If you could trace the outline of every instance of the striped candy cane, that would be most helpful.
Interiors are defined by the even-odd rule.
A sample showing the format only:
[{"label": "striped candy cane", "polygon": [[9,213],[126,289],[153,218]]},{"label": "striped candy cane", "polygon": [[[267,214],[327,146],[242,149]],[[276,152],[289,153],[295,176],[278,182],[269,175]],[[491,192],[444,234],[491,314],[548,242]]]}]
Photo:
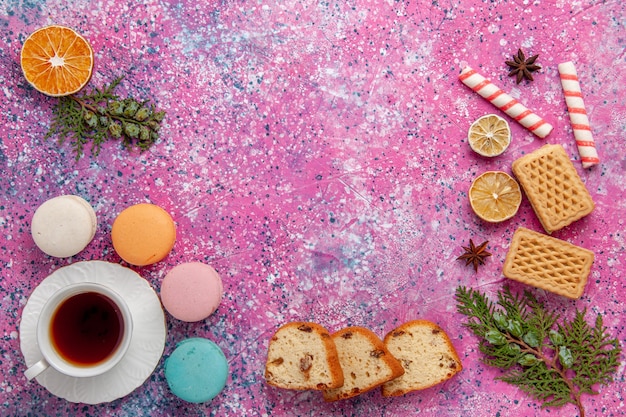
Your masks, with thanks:
[{"label": "striped candy cane", "polygon": [[518,122],[537,136],[544,139],[553,129],[551,125],[502,90],[490,81],[467,65],[461,72],[459,79],[467,86]]},{"label": "striped candy cane", "polygon": [[558,65],[558,70],[560,74],[560,78],[565,97],[571,124],[581,160],[583,168],[588,168],[594,166],[600,162],[593,138],[582,95],[575,67],[572,62],[566,62]]}]

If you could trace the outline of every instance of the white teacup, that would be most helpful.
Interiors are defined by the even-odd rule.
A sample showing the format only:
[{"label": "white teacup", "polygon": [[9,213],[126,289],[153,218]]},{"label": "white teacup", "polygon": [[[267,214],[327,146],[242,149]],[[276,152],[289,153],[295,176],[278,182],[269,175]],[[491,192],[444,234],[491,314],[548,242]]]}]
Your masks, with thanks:
[{"label": "white teacup", "polygon": [[57,291],[47,300],[40,314],[37,324],[37,342],[43,358],[25,370],[25,376],[30,380],[34,378],[50,367],[65,375],[73,377],[91,377],[103,374],[113,368],[125,356],[131,341],[133,324],[131,313],[125,300],[111,288],[95,283],[86,282],[69,285]]}]

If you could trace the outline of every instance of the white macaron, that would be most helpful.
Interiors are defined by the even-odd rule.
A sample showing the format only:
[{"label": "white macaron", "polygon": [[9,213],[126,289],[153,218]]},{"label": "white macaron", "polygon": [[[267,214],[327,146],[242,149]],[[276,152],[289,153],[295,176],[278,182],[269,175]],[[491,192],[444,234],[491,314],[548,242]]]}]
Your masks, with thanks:
[{"label": "white macaron", "polygon": [[51,256],[61,258],[73,256],[82,251],[91,241],[95,235],[97,224],[97,219],[95,211],[87,201],[77,195],[63,195],[48,200],[39,206],[35,212],[31,224],[31,233],[36,245],[45,253]]}]

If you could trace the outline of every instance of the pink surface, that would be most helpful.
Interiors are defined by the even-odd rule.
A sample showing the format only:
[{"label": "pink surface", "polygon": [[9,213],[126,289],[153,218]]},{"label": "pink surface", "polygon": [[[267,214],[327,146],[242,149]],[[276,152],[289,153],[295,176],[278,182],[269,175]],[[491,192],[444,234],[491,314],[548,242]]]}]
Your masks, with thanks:
[{"label": "pink surface", "polygon": [[211,266],[196,262],[187,262],[178,265],[166,274],[159,289],[163,306],[174,318],[189,322],[193,322],[206,319],[210,315],[218,308],[223,294],[223,285],[219,275]]},{"label": "pink surface", "polygon": [[[625,254],[626,107],[625,6],[620,1],[366,1],[147,1],[141,3],[37,0],[29,2],[2,2],[0,79],[3,98],[0,102],[0,225],[3,231],[0,291],[0,415],[111,416],[115,415],[366,416],[573,416],[574,406],[543,410],[524,393],[495,379],[501,373],[481,363],[476,341],[456,312],[453,294],[459,284],[494,293],[506,283],[500,270],[515,228],[542,229],[525,197],[516,217],[500,225],[485,224],[472,214],[466,195],[471,180],[486,170],[509,170],[513,160],[547,143],[563,143],[596,203],[594,213],[553,235],[594,251],[597,256],[583,297],[575,302],[541,291],[533,292],[549,306],[569,316],[575,307],[603,314],[607,329],[624,344]],[[129,205],[144,202],[158,204],[172,214],[177,226],[177,241],[171,254],[162,262],[136,270],[157,289],[168,270],[183,262],[200,261],[213,265],[224,281],[225,297],[219,310],[205,321],[190,324],[169,319],[165,357],[186,337],[206,337],[218,343],[228,358],[231,374],[225,390],[209,404],[190,405],[168,392],[161,363],[147,382],[125,398],[99,406],[76,405],[54,397],[36,383],[26,383],[18,339],[21,311],[33,289],[52,271],[71,262],[93,259],[121,262],[111,246],[110,229],[116,214]],[[281,324],[292,320],[315,321],[334,331],[349,325],[364,325],[381,336],[401,323],[419,318],[435,321],[449,333],[465,369],[445,384],[399,398],[383,399],[377,390],[345,402],[325,404],[319,393],[286,391],[266,386],[262,376],[269,337]],[[99,158],[88,154],[76,163],[69,148],[44,139],[55,101],[31,89],[20,72],[19,51],[27,34],[51,22],[72,26],[92,43],[96,60],[91,86],[99,86],[125,74],[118,92],[156,100],[167,113],[160,142],[146,153],[129,153],[114,142],[105,145]],[[514,138],[507,152],[489,161],[474,154],[466,143],[467,128],[478,116],[499,111],[457,80],[459,72],[467,63],[547,120],[555,130],[543,140],[509,119]],[[95,239],[74,259],[52,259],[33,244],[29,226],[35,208],[47,199],[63,193],[81,195],[96,209],[99,224]],[[576,65],[601,163],[590,170],[582,170],[556,67],[567,60]],[[622,363],[612,385],[600,388],[600,395],[583,397],[588,415],[624,415],[624,367]],[[520,48],[539,57],[535,82],[516,85],[504,63]],[[456,259],[471,237],[476,243],[487,239],[493,255],[477,273]],[[517,292],[527,287],[511,282]]]}]

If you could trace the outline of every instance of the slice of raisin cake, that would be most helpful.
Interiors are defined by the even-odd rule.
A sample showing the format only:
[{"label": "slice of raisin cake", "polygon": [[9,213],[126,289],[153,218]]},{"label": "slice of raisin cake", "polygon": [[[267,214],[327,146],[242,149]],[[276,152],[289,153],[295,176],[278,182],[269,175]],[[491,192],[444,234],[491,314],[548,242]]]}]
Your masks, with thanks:
[{"label": "slice of raisin cake", "polygon": [[401,363],[405,371],[404,375],[382,385],[382,395],[388,397],[402,395],[412,391],[425,389],[447,380],[462,370],[462,364],[448,336],[437,324],[424,320],[414,320],[403,324],[386,335],[383,342],[387,348]]},{"label": "slice of raisin cake", "polygon": [[319,324],[308,322],[290,322],[279,328],[270,341],[269,345],[265,371],[265,377],[268,384],[282,388],[298,390],[324,390],[332,388],[337,388],[343,385],[344,379],[335,344],[328,331]]},{"label": "slice of raisin cake", "polygon": [[403,374],[404,370],[398,360],[393,357],[376,334],[368,329],[356,326],[346,328],[332,334],[338,353],[344,376],[344,383],[342,387],[323,391],[324,399],[329,402],[354,397],[379,386]]}]

